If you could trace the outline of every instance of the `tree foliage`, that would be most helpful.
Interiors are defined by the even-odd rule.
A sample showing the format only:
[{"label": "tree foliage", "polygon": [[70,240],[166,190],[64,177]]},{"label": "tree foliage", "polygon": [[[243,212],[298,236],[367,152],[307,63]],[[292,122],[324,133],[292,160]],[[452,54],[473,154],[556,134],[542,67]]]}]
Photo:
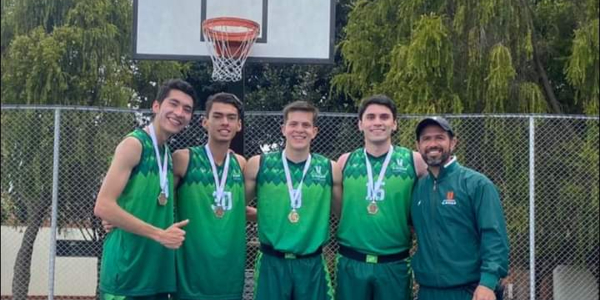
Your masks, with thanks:
[{"label": "tree foliage", "polygon": [[167,62],[135,61],[131,59],[131,37],[132,5],[130,1],[118,0],[88,1],[45,1],[41,4],[37,1],[17,1],[10,0],[2,2],[2,103],[9,103],[83,105],[121,107],[138,103],[153,95],[149,92],[140,95],[138,91],[146,92],[148,86],[167,78],[183,76],[186,67],[179,63]]},{"label": "tree foliage", "polygon": [[576,112],[598,113],[598,2],[593,0],[565,1],[486,0],[482,1],[462,0],[452,1],[430,0],[357,0],[352,3],[344,37],[339,46],[347,71],[335,76],[332,83],[336,92],[358,101],[362,97],[375,93],[386,93],[396,99],[400,111],[407,113],[461,113],[497,112],[552,113]]},{"label": "tree foliage", "polygon": [[598,115],[599,111],[600,87],[600,64],[599,53],[600,49],[599,42],[600,39],[599,34],[599,13],[600,13],[598,1],[590,0],[586,4],[586,11],[584,19],[580,22],[575,32],[570,55],[565,67],[565,71],[568,82],[572,84],[576,90],[575,99],[582,102],[584,110],[587,114],[591,114]]}]

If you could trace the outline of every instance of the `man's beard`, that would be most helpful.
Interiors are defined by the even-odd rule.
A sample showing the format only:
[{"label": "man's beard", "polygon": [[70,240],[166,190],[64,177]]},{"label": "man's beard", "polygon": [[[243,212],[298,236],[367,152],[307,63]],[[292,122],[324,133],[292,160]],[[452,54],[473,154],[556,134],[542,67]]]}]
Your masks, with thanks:
[{"label": "man's beard", "polygon": [[428,152],[432,150],[437,150],[441,152],[441,154],[439,157],[435,158],[428,156],[426,152],[424,156],[423,154],[424,159],[428,166],[435,167],[439,167],[447,161],[451,155],[450,151],[445,151],[444,152],[442,148],[432,148],[428,150]]}]

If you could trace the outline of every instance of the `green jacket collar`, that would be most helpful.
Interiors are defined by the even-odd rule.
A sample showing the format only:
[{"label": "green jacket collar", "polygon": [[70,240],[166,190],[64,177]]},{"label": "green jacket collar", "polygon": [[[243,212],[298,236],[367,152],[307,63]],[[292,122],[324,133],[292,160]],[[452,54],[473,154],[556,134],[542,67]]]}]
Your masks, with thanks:
[{"label": "green jacket collar", "polygon": [[431,169],[428,169],[429,175],[434,179],[438,180],[438,181],[446,177],[457,169],[458,169],[459,165],[455,156],[452,156],[449,162],[442,166],[437,177],[432,174],[430,170]]}]

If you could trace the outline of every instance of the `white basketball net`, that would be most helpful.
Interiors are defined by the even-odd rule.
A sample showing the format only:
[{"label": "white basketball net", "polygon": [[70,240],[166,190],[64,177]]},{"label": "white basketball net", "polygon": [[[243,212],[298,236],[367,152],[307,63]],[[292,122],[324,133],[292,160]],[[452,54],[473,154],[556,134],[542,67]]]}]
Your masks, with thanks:
[{"label": "white basketball net", "polygon": [[[251,48],[255,42],[259,33],[251,28],[240,26],[216,25],[209,31],[207,27],[203,27],[203,33],[206,40],[208,49],[213,65],[212,79],[216,81],[230,82],[242,80],[242,70]],[[235,34],[245,33],[244,37],[241,42],[230,42],[228,39],[228,33],[237,33]],[[235,43],[240,45],[230,46]]]}]

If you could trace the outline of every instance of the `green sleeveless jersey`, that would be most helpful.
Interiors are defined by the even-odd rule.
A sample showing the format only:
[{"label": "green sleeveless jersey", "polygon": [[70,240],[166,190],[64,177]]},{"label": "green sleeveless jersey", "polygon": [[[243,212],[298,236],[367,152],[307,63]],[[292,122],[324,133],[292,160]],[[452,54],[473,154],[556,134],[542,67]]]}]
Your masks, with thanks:
[{"label": "green sleeveless jersey", "polygon": [[[176,291],[175,272],[175,252],[148,238],[125,231],[119,228],[114,228],[105,238],[101,267],[100,290],[106,293],[125,296],[139,296]],[[132,171],[123,192],[117,200],[118,205],[126,211],[143,221],[159,228],[165,229],[172,225],[174,220],[174,198],[172,164],[170,152],[167,146],[161,148],[161,161],[164,156],[164,151],[168,151],[168,163],[169,197],[166,205],[159,205],[157,196],[161,193],[158,167],[152,141],[149,135],[140,128],[127,135],[139,140],[142,145],[142,151],[139,163]]]},{"label": "green sleeveless jersey", "polygon": [[[394,151],[386,171],[382,187],[383,192],[379,193],[376,203],[379,209],[376,214],[370,214],[367,209],[371,201],[367,199],[368,187],[367,169],[365,162],[364,148],[359,148],[350,154],[343,169],[343,194],[342,211],[337,234],[338,242],[343,245],[364,253],[374,255],[385,255],[394,254],[411,248],[411,237],[409,227],[409,218],[412,189],[417,177],[415,172],[412,151],[401,147],[394,147]],[[386,154],[376,158],[368,155],[373,171],[373,182],[377,181]]]},{"label": "green sleeveless jersey", "polygon": [[[330,207],[332,194],[332,173],[330,160],[320,154],[312,154],[311,164],[306,174],[301,191],[302,205],[297,210],[299,217],[299,221],[295,223],[290,222],[288,216],[291,211],[291,205],[286,178],[280,152],[266,154],[261,157],[260,167],[257,176],[257,210],[259,238],[260,242],[271,246],[281,252],[303,255],[313,253],[328,240],[329,228]],[[288,160],[292,180],[296,189],[302,177],[304,162],[296,164]]]},{"label": "green sleeveless jersey", "polygon": [[[216,189],[211,165],[204,147],[191,147],[189,151],[189,162],[186,175],[182,179],[177,191],[176,203],[178,220],[189,219],[189,224],[185,227],[186,233],[186,238],[182,246],[177,252],[178,299],[241,299],[243,290],[246,253],[246,230],[245,197],[242,171],[240,165],[235,156],[231,153],[227,177],[224,190],[224,207],[222,215],[217,216],[214,196]],[[220,180],[225,166],[217,166],[218,179]]]}]

